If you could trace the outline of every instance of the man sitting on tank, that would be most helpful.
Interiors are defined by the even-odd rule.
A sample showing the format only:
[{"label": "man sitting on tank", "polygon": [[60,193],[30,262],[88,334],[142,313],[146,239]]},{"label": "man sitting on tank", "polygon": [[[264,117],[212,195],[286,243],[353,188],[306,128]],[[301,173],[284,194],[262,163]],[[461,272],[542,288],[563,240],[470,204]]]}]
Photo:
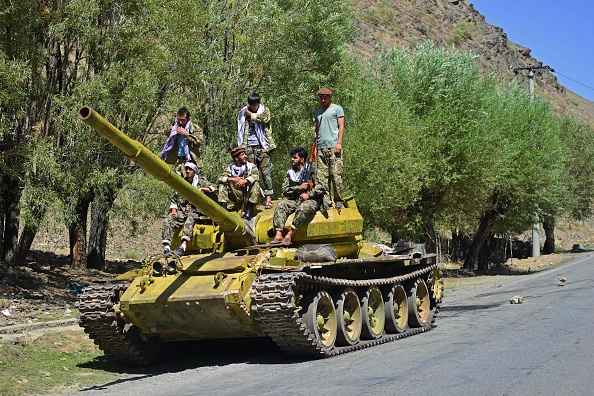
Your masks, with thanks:
[{"label": "man sitting on tank", "polygon": [[[171,201],[170,208],[170,212],[164,220],[162,230],[162,236],[165,256],[169,256],[172,254],[170,246],[173,237],[178,227],[182,227],[182,243],[177,249],[172,252],[179,257],[185,253],[187,242],[191,239],[195,222],[202,214],[199,210],[177,192],[174,192]],[[207,180],[199,175],[197,165],[192,162],[186,162],[184,166],[185,180],[204,193],[211,196],[216,189],[216,186],[211,186]]]},{"label": "man sitting on tank", "polygon": [[[286,246],[290,245],[294,232],[309,219],[315,215],[316,211],[325,206],[324,196],[329,187],[318,177],[314,184],[314,174],[307,175],[305,164],[308,153],[304,148],[297,147],[290,150],[291,160],[292,167],[286,173],[283,185],[283,195],[288,199],[279,203],[275,209],[273,221],[276,232],[275,238],[270,243],[281,243]],[[287,218],[291,213],[295,213],[295,215],[289,231],[284,238],[282,234]]]},{"label": "man sitting on tank", "polygon": [[236,204],[241,204],[244,208],[243,219],[250,220],[254,215],[254,208],[261,198],[261,192],[259,184],[259,172],[256,165],[247,161],[246,149],[243,147],[234,147],[230,153],[234,161],[218,179],[219,189],[218,200],[221,206],[227,209],[229,200]]}]

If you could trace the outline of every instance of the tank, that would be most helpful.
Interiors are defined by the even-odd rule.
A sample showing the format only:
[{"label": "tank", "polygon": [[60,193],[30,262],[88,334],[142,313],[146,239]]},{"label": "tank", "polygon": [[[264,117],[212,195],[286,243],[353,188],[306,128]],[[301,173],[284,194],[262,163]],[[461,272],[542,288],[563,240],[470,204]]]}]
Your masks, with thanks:
[{"label": "tank", "polygon": [[[363,219],[352,196],[345,199],[341,210],[331,209],[325,214],[318,213],[294,234],[292,246],[269,245],[274,236],[273,217],[274,209],[257,210],[254,218],[247,222],[241,218],[241,208],[227,210],[188,183],[141,143],[128,137],[89,107],[81,107],[78,117],[116,146],[129,158],[151,175],[176,190],[203,213],[194,228],[192,238],[183,256],[168,257],[157,255],[145,259],[139,268],[121,275],[114,279],[86,287],[79,296],[80,324],[111,361],[131,365],[149,365],[172,343],[181,341],[236,338],[269,337],[289,356],[328,357],[422,333],[432,328],[442,299],[443,283],[435,254],[428,254],[415,244],[388,245],[363,241]],[[288,232],[292,219],[292,214],[284,227]],[[179,242],[179,234],[171,247]]]}]

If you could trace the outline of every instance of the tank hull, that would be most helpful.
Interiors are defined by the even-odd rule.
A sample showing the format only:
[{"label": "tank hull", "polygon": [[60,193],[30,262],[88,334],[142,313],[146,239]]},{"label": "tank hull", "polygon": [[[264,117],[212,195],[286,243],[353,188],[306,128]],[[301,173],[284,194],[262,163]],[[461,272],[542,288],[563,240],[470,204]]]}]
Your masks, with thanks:
[{"label": "tank hull", "polygon": [[[122,324],[119,330],[122,345],[130,345],[125,328],[132,327],[143,342],[140,352],[134,350],[133,358],[122,358],[122,352],[111,353],[109,348],[103,348],[110,359],[127,364],[150,364],[156,345],[166,346],[168,342],[195,340],[253,337],[271,337],[288,355],[316,357],[330,356],[372,346],[430,330],[441,300],[442,287],[435,275],[437,268],[435,255],[386,255],[373,244],[362,243],[357,259],[342,258],[334,262],[306,263],[294,260],[295,248],[274,247],[261,249],[254,254],[248,249],[232,253],[217,253],[185,256],[176,262],[181,270],[174,275],[154,275],[154,267],[147,266],[144,271],[127,280],[122,275],[120,292],[104,309],[113,313]],[[330,302],[335,310],[341,295],[350,290],[357,296],[359,306],[364,307],[365,295],[375,291],[383,303],[381,310],[385,310],[390,291],[399,285],[409,294],[406,304],[416,306],[423,298],[427,303],[423,319],[414,323],[406,318],[400,332],[393,326],[385,325],[385,315],[377,313],[382,321],[381,329],[370,337],[361,336],[346,343],[333,342],[327,346],[316,331],[318,324],[307,324],[308,299],[321,294]],[[97,292],[92,286],[82,292],[80,305],[82,326],[99,344],[106,343],[104,330],[95,331],[92,323],[97,315],[92,295]],[[418,282],[426,286],[426,296],[418,296],[411,291]],[[318,323],[323,314],[313,315]],[[340,316],[335,311],[334,316],[340,322]],[[373,323],[375,316],[366,319]]]}]

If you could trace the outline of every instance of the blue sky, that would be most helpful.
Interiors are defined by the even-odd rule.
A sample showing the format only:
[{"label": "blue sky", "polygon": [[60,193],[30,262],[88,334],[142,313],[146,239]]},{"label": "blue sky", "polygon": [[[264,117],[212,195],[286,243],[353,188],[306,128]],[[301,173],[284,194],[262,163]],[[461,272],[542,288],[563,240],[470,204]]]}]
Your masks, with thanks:
[{"label": "blue sky", "polygon": [[480,13],[485,16],[487,23],[501,27],[512,42],[531,49],[533,57],[555,69],[559,83],[588,100],[594,101],[594,0],[541,0],[537,1],[519,0],[469,0]]}]

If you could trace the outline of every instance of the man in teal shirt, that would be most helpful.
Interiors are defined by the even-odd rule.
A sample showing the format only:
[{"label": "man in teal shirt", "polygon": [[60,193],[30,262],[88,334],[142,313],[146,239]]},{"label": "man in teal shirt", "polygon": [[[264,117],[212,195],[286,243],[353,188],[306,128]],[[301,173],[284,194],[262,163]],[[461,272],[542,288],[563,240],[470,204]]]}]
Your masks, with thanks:
[{"label": "man in teal shirt", "polygon": [[344,132],[344,112],[342,107],[336,104],[332,103],[332,91],[327,88],[321,88],[317,93],[322,106],[315,111],[316,129],[316,136],[318,152],[316,165],[318,174],[324,182],[333,190],[334,196],[335,208],[340,210],[343,206],[343,193],[342,176],[343,170],[342,147]]}]

